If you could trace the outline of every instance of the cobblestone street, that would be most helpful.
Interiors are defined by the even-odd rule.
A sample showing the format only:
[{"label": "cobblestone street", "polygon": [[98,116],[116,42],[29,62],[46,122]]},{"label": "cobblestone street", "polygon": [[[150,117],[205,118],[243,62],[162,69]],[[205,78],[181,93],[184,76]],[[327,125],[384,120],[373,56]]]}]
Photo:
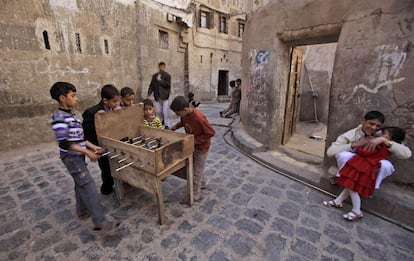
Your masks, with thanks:
[{"label": "cobblestone street", "polygon": [[[18,156],[1,161],[0,208],[0,260],[7,260],[299,260],[414,260],[414,233],[365,212],[364,219],[350,224],[340,216],[351,208],[347,203],[343,210],[324,207],[321,202],[331,198],[313,189],[272,172],[239,152],[224,142],[223,136],[228,128],[216,125],[217,134],[213,139],[206,167],[207,187],[203,192],[204,199],[191,207],[178,204],[185,192],[186,181],[170,176],[163,184],[165,202],[166,224],[159,226],[155,197],[133,187],[126,191],[125,198],[120,204],[113,195],[101,197],[109,215],[122,220],[123,224],[113,236],[94,236],[91,231],[92,222],[78,220],[75,212],[73,182],[59,159],[56,145],[51,143],[46,152]],[[101,183],[97,163],[88,163],[98,187]],[[218,115],[218,109],[208,109],[205,105],[201,107],[208,116]]]}]

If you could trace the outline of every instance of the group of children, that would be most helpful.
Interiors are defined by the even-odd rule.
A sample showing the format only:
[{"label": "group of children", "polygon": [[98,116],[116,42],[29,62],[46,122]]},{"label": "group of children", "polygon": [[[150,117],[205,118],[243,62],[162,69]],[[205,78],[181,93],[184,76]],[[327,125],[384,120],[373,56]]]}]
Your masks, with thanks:
[{"label": "group of children", "polygon": [[[114,181],[112,177],[108,157],[99,155],[104,154],[104,149],[99,146],[94,121],[95,114],[114,110],[133,105],[135,98],[135,92],[129,87],[123,87],[120,92],[114,85],[104,85],[101,90],[101,99],[98,104],[85,110],[83,114],[83,122],[71,111],[77,104],[76,87],[68,82],[56,82],[50,89],[51,97],[59,103],[59,107],[52,116],[52,127],[59,145],[60,157],[74,181],[75,187],[76,210],[79,218],[84,219],[91,216],[94,224],[93,232],[106,232],[118,228],[121,222],[113,220],[105,215],[104,208],[100,202],[95,183],[88,170],[85,160],[85,155],[92,161],[98,161],[101,172],[102,184],[100,188],[101,194],[107,195],[113,192]],[[173,131],[181,127],[185,128],[186,133],[194,135],[195,148],[194,155],[194,201],[201,201],[200,190],[205,186],[204,169],[206,160],[210,146],[210,138],[215,135],[215,130],[210,124],[204,114],[195,108],[200,103],[189,101],[182,96],[177,96],[171,104],[170,109],[180,116],[180,121],[171,128]],[[154,105],[151,99],[144,99],[143,103],[144,107],[144,125],[156,128],[164,128],[160,119],[154,115]],[[181,203],[187,203],[188,194]]]}]

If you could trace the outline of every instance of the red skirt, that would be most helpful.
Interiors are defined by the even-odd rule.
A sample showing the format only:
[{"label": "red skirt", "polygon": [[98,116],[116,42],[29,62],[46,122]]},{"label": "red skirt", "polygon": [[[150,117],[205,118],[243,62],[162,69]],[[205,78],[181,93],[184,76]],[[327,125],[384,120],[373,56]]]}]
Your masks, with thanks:
[{"label": "red skirt", "polygon": [[374,164],[366,159],[358,155],[356,155],[352,158],[339,170],[340,176],[337,181],[337,183],[356,192],[361,196],[366,198],[373,194],[375,190],[375,183],[377,176],[377,170],[380,168],[381,164],[379,161]]}]

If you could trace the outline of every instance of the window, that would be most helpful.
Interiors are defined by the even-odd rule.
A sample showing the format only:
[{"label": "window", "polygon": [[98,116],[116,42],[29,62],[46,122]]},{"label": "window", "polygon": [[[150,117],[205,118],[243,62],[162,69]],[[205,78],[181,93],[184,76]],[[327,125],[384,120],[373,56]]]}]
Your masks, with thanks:
[{"label": "window", "polygon": [[238,32],[238,37],[242,38],[244,33],[245,25],[244,23],[240,22],[239,21]]},{"label": "window", "polygon": [[215,13],[211,12],[200,10],[200,27],[204,28],[208,28],[209,29],[214,28],[214,14]]},{"label": "window", "polygon": [[106,39],[104,39],[104,44],[105,54],[109,54],[109,47],[108,40]]},{"label": "window", "polygon": [[48,32],[47,31],[43,31],[43,38],[45,46],[45,48],[49,50],[51,49],[48,36]]},{"label": "window", "polygon": [[75,33],[76,43],[76,48],[78,53],[82,53],[81,44],[80,35],[79,33]]},{"label": "window", "polygon": [[169,47],[169,42],[168,33],[164,31],[159,30],[159,48],[162,49],[168,49]]},{"label": "window", "polygon": [[225,16],[221,16],[220,19],[220,32],[225,33],[229,32],[227,30],[227,18]]}]

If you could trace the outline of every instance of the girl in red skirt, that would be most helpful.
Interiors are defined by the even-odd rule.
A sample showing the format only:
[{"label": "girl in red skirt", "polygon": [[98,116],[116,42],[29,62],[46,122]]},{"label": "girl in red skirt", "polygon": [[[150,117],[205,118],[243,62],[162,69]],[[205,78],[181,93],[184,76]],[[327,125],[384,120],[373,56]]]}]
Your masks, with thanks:
[{"label": "girl in red skirt", "polygon": [[405,136],[405,132],[401,128],[395,127],[385,127],[381,129],[382,131],[382,135],[372,139],[376,139],[375,143],[378,144],[374,149],[369,149],[361,147],[357,148],[355,156],[346,162],[346,164],[339,170],[340,176],[337,181],[337,183],[345,187],[345,188],[335,200],[327,201],[323,201],[324,206],[342,208],[342,203],[346,198],[351,197],[352,205],[353,206],[352,211],[342,216],[346,219],[351,221],[362,218],[362,213],[360,209],[361,205],[361,201],[360,196],[367,198],[373,194],[375,190],[375,183],[377,176],[377,172],[381,165],[380,160],[387,158],[392,154],[388,149],[392,146],[392,142],[396,142],[401,143]]}]

